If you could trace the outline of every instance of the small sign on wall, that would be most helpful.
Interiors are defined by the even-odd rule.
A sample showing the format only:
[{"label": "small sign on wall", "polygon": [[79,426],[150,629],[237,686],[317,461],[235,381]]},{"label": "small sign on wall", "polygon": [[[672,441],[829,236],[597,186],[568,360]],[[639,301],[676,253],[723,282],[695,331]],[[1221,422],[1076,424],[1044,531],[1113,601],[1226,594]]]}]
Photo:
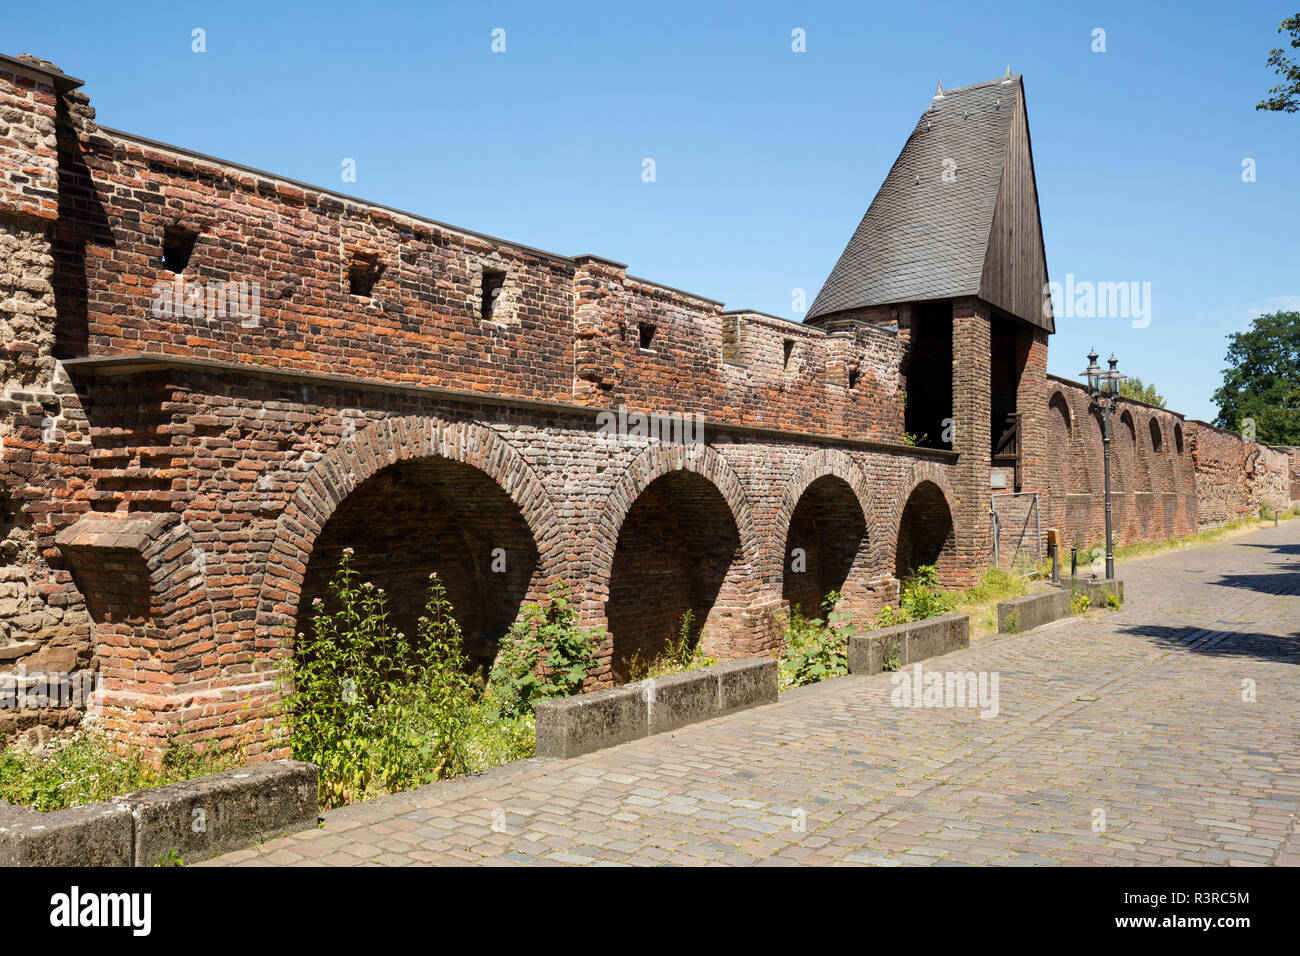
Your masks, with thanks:
[{"label": "small sign on wall", "polygon": [[1007,488],[1008,474],[1006,470],[999,469],[991,470],[991,476],[990,487],[993,489],[1003,489]]}]

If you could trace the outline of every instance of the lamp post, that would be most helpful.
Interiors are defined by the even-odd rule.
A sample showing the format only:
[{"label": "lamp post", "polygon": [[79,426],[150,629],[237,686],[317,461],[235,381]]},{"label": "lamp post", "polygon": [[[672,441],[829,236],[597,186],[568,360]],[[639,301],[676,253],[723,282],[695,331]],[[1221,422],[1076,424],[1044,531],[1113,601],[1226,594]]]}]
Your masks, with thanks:
[{"label": "lamp post", "polygon": [[1114,406],[1119,394],[1119,383],[1126,377],[1117,371],[1117,359],[1112,355],[1108,361],[1109,369],[1103,372],[1097,364],[1098,353],[1094,350],[1089,353],[1089,366],[1084,372],[1088,385],[1092,408],[1100,411],[1103,419],[1104,479],[1106,553],[1105,564],[1105,575],[1107,580],[1114,580],[1114,564],[1112,540],[1112,515],[1110,469],[1111,419]]}]

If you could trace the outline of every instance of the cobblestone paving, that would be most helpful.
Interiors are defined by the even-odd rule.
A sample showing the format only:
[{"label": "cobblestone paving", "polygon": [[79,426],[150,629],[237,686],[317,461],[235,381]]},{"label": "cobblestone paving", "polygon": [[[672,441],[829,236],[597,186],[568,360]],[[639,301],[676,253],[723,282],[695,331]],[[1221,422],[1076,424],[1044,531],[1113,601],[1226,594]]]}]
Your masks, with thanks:
[{"label": "cobblestone paving", "polygon": [[[1300,864],[1300,520],[1217,544],[1121,566],[1129,601],[1128,608],[1060,622],[1020,635],[982,639],[966,650],[924,662],[925,669],[997,673],[1000,705],[996,717],[982,718],[976,708],[893,707],[894,674],[843,678],[783,695],[782,702],[567,761],[531,761],[326,814],[325,827],[212,860],[209,865],[522,864],[864,864],[869,865]],[[1255,702],[1243,701],[1246,681],[1254,681]]]}]

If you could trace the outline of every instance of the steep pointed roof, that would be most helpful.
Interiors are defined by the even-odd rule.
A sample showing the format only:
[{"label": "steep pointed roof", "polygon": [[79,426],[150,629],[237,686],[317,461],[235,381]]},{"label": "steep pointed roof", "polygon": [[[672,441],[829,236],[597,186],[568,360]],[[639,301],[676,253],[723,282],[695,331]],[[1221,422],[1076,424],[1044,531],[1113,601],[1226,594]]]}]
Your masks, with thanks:
[{"label": "steep pointed roof", "polygon": [[939,88],[929,108],[923,114],[808,313],[805,321],[864,306],[975,295],[1050,332],[1055,330],[1045,289],[1047,277],[1022,78],[1009,73],[1003,78],[950,90]]}]

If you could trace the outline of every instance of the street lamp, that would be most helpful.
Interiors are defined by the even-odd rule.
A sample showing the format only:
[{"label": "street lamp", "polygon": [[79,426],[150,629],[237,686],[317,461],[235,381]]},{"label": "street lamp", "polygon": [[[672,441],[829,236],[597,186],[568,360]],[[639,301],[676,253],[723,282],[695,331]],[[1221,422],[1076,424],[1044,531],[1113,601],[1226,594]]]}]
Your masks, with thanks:
[{"label": "street lamp", "polygon": [[1097,364],[1098,354],[1094,349],[1088,354],[1089,366],[1082,374],[1086,377],[1091,399],[1091,408],[1100,411],[1103,419],[1104,477],[1106,543],[1105,575],[1108,580],[1114,580],[1114,563],[1112,541],[1112,515],[1110,469],[1111,417],[1115,403],[1119,395],[1119,383],[1126,377],[1117,371],[1117,359],[1112,355],[1108,361],[1109,369],[1103,372]]}]

